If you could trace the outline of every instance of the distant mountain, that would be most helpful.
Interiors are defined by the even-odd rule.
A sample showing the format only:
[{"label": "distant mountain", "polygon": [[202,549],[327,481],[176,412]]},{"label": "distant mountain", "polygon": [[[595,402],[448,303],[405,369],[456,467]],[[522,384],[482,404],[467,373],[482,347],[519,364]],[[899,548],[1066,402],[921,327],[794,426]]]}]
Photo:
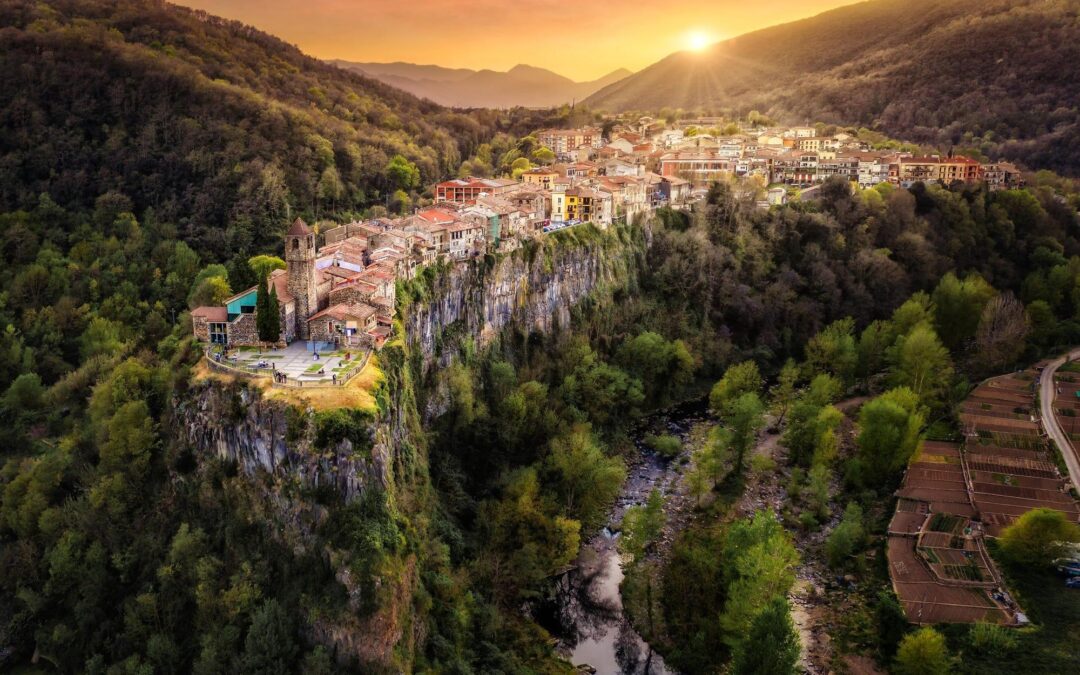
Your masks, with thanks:
[{"label": "distant mountain", "polygon": [[526,65],[518,65],[508,71],[453,69],[432,65],[419,65],[400,62],[388,63],[361,63],[336,60],[330,62],[343,68],[364,74],[418,96],[446,106],[504,108],[519,106],[530,107],[549,107],[580,100],[601,89],[631,75],[631,71],[622,68],[594,81],[577,82],[548,70]]},{"label": "distant mountain", "polygon": [[592,108],[612,111],[702,108],[743,113],[756,109],[788,121],[824,121],[875,127],[892,135],[926,143],[970,145],[988,154],[1020,160],[1032,166],[1051,168],[1075,175],[1080,172],[1080,6],[1075,0],[984,0],[978,3],[949,0],[875,0],[836,9],[808,19],[769,28],[719,43],[704,53],[680,52],[595,93],[584,102]]}]

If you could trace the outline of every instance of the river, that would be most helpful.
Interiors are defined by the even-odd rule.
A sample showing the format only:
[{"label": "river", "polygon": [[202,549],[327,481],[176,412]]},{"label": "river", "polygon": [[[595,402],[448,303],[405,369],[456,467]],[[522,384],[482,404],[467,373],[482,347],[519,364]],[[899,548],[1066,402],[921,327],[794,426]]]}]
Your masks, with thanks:
[{"label": "river", "polygon": [[622,492],[608,516],[607,525],[584,544],[574,568],[558,580],[553,600],[539,612],[541,621],[559,640],[559,650],[573,665],[586,667],[601,675],[665,675],[674,672],[665,665],[662,657],[650,647],[633,628],[624,614],[619,586],[624,576],[617,545],[621,521],[627,508],[644,503],[652,489],[658,488],[666,495],[673,493],[679,475],[678,460],[666,461],[644,445],[644,438],[651,433],[668,433],[679,436],[685,445],[693,425],[705,419],[706,414],[704,401],[694,401],[648,416],[635,426],[632,437],[640,458],[630,468]]}]

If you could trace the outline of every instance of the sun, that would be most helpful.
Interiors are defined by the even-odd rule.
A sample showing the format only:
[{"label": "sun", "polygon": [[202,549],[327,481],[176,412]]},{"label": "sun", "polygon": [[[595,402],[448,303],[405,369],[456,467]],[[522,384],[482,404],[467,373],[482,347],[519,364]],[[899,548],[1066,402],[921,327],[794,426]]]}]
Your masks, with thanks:
[{"label": "sun", "polygon": [[703,31],[699,30],[695,30],[687,34],[686,39],[686,48],[692,51],[699,52],[704,50],[712,44],[713,40],[710,35]]}]

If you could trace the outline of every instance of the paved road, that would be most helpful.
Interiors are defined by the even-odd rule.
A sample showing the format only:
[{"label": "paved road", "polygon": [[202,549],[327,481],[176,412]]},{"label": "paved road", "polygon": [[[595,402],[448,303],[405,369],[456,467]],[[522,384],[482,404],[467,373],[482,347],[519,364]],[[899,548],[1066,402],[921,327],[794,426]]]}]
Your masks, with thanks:
[{"label": "paved road", "polygon": [[1076,350],[1051,362],[1045,367],[1040,379],[1040,412],[1044,428],[1048,434],[1057,444],[1064,458],[1073,486],[1080,490],[1080,455],[1073,444],[1064,433],[1054,414],[1053,403],[1056,392],[1054,384],[1054,373],[1065,363],[1066,358],[1073,359],[1080,357],[1080,350]]}]

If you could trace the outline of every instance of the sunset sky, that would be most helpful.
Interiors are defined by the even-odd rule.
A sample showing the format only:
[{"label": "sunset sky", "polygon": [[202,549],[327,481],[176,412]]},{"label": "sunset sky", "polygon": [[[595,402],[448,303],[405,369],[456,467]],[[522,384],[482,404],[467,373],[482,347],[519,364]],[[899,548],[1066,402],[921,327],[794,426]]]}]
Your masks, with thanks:
[{"label": "sunset sky", "polygon": [[341,0],[175,0],[183,4],[248,23],[295,44],[314,57],[380,62],[397,61],[467,68],[505,70],[521,63],[547,68],[577,80],[594,79],[622,66],[637,71],[673,52],[694,47],[772,25],[810,16],[843,5],[852,4],[852,0],[655,0],[651,2],[620,0]]}]

